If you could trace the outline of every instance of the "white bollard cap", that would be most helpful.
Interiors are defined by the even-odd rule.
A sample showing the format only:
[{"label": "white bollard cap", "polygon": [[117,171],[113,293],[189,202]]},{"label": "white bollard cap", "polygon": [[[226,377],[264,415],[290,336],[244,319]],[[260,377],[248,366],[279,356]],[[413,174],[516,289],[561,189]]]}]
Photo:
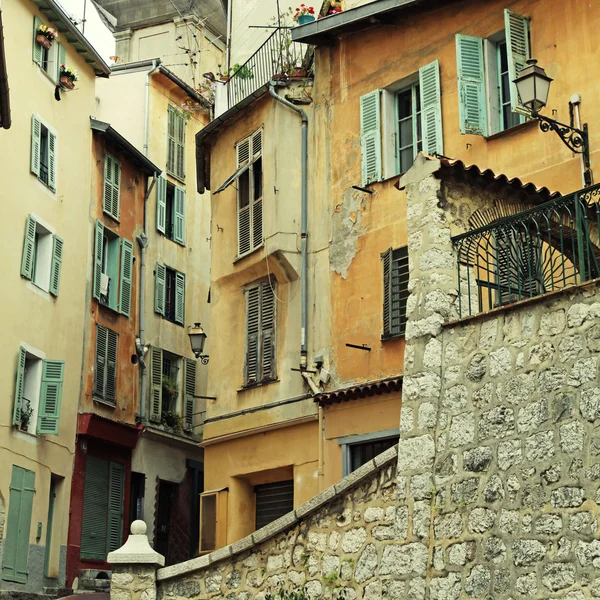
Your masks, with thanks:
[{"label": "white bollard cap", "polygon": [[108,554],[107,561],[111,564],[140,564],[160,566],[164,566],[165,562],[165,558],[151,547],[146,536],[147,527],[144,521],[140,520],[136,520],[131,525],[131,533],[124,545],[120,548]]}]

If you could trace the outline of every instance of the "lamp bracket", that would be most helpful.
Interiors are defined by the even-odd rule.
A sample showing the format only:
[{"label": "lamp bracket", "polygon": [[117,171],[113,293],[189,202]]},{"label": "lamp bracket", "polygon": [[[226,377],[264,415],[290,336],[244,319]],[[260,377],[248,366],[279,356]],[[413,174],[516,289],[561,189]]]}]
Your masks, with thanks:
[{"label": "lamp bracket", "polygon": [[543,132],[547,132],[551,130],[555,131],[563,142],[572,152],[582,154],[586,165],[589,169],[589,154],[588,141],[587,124],[584,123],[583,130],[574,127],[560,122],[542,115],[535,111],[532,111],[532,117],[538,119],[540,128]]},{"label": "lamp bracket", "polygon": [[196,358],[201,361],[201,362],[203,365],[207,365],[209,361],[209,355],[195,354]]}]

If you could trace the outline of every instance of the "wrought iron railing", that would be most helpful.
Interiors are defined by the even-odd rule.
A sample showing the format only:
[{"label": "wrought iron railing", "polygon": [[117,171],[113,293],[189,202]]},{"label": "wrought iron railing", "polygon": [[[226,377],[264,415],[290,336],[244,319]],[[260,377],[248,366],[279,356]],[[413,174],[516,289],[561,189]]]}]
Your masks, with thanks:
[{"label": "wrought iron railing", "polygon": [[242,65],[233,73],[227,83],[227,109],[231,108],[267,84],[272,78],[293,77],[296,70],[302,69],[308,73],[312,72],[312,50],[307,45],[292,41],[290,28],[281,28],[275,30],[257,51]]},{"label": "wrought iron railing", "polygon": [[570,286],[600,276],[600,184],[550,201],[531,209],[496,221],[491,224],[454,237],[453,243],[457,259],[458,281],[458,308],[460,317],[477,314],[494,308]]}]

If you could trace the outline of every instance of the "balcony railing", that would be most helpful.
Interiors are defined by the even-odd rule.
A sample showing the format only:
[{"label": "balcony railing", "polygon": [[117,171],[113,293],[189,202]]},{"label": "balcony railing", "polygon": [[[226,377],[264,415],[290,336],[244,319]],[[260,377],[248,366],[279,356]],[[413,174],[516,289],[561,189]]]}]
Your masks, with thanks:
[{"label": "balcony railing", "polygon": [[309,46],[291,41],[291,31],[287,28],[281,28],[275,30],[257,51],[242,65],[234,72],[226,83],[227,97],[227,105],[225,109],[218,112],[224,112],[259,90],[274,78],[293,77],[295,69],[302,68],[310,73],[312,69],[312,51]]},{"label": "balcony railing", "polygon": [[453,238],[457,262],[459,294],[458,299],[459,313],[461,317],[477,314],[494,308],[570,286],[600,276],[600,184],[550,201],[532,209],[503,219]]}]

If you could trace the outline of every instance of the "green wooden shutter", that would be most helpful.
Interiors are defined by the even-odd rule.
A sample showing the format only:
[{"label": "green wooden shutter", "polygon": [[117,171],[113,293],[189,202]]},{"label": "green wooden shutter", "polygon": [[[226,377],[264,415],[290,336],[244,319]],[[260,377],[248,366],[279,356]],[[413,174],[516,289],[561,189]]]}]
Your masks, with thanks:
[{"label": "green wooden shutter", "polygon": [[107,333],[106,366],[106,376],[105,399],[109,402],[114,404],[116,401],[116,385],[117,369],[116,365],[117,361],[118,334],[108,328]]},{"label": "green wooden shutter", "polygon": [[93,298],[100,300],[102,268],[103,250],[104,226],[99,220],[96,220],[95,235],[94,262]]},{"label": "green wooden shutter", "polygon": [[246,349],[245,372],[245,384],[252,384],[257,382],[259,378],[259,358],[260,350],[259,343],[260,321],[260,287],[256,286],[247,290],[246,295]]},{"label": "green wooden shutter", "polygon": [[193,431],[194,403],[194,396],[196,392],[196,373],[197,363],[195,360],[184,358],[184,388],[185,392],[184,401],[184,428],[189,431]]},{"label": "green wooden shutter", "polygon": [[64,361],[48,360],[44,360],[43,364],[40,397],[40,403],[38,417],[38,434],[58,434],[64,375]]},{"label": "green wooden shutter", "polygon": [[62,262],[62,258],[64,242],[63,239],[56,235],[53,235],[53,242],[50,279],[50,285],[49,292],[55,296],[58,296],[59,292],[60,281]]},{"label": "green wooden shutter", "polygon": [[175,276],[175,322],[183,325],[185,318],[185,275],[177,272]]},{"label": "green wooden shutter", "polygon": [[407,318],[406,311],[408,297],[409,269],[408,247],[407,246],[394,250],[392,254],[391,275],[391,295],[392,299],[391,318],[391,330],[394,335],[403,335],[405,331]]},{"label": "green wooden shutter", "polygon": [[109,154],[105,155],[104,179],[103,202],[103,211],[118,221],[120,214],[120,189],[121,165],[119,161]]},{"label": "green wooden shutter", "polygon": [[19,583],[27,583],[28,571],[29,538],[30,534],[33,499],[35,492],[35,473],[17,466],[13,464],[11,477],[7,525],[7,531],[3,551],[2,579]]},{"label": "green wooden shutter", "polygon": [[166,266],[160,263],[156,263],[155,274],[155,312],[164,316],[165,312],[166,279]]},{"label": "green wooden shutter", "polygon": [[23,399],[24,383],[26,359],[26,351],[20,346],[18,356],[16,377],[13,412],[13,425],[20,426],[21,422],[21,408]]},{"label": "green wooden shutter", "polygon": [[38,44],[36,40],[38,27],[43,23],[37,16],[34,18],[33,35],[32,56],[32,60],[39,66],[41,66],[43,57],[42,47]]},{"label": "green wooden shutter", "polygon": [[123,529],[124,478],[125,468],[123,464],[111,462],[109,472],[108,511],[107,544],[106,552],[108,553],[118,549],[122,545]]},{"label": "green wooden shutter", "polygon": [[106,382],[106,359],[108,339],[108,330],[104,327],[98,324],[96,325],[96,348],[95,367],[94,390],[94,395],[103,399],[105,398]]},{"label": "green wooden shutter", "polygon": [[186,126],[186,119],[180,114],[176,114],[176,174],[178,178],[182,180],[185,179],[185,148]]},{"label": "green wooden shutter", "polygon": [[252,246],[254,250],[263,244],[263,202],[262,197],[257,200],[252,200],[252,216],[251,220],[252,224]]},{"label": "green wooden shutter", "polygon": [[392,249],[391,247],[381,255],[383,271],[383,337],[388,337],[391,333],[391,308],[392,304],[391,289],[391,269]]},{"label": "green wooden shutter", "polygon": [[123,237],[121,240],[121,256],[120,283],[118,309],[120,313],[128,317],[130,316],[132,289],[133,259],[133,243]]},{"label": "green wooden shutter", "polygon": [[167,181],[164,176],[158,176],[156,185],[157,191],[156,225],[157,230],[164,234],[165,234],[166,215],[166,203],[167,185]]},{"label": "green wooden shutter", "polygon": [[423,143],[423,149],[425,153],[432,154],[443,154],[443,142],[442,119],[439,62],[440,61],[436,60],[419,69],[419,76],[421,107],[421,119]]},{"label": "green wooden shutter", "polygon": [[460,129],[461,134],[474,134],[486,136],[487,132],[486,101],[484,75],[483,48],[483,42],[481,38],[456,34],[459,109]]},{"label": "green wooden shutter", "polygon": [[275,298],[273,287],[275,281],[268,281],[261,284],[261,350],[261,381],[268,381],[276,379],[276,321]]},{"label": "green wooden shutter", "polygon": [[40,163],[41,141],[41,120],[36,114],[32,114],[32,121],[31,144],[31,154],[30,169],[39,179],[40,175]]},{"label": "green wooden shutter", "polygon": [[162,349],[154,347],[150,347],[150,371],[151,385],[150,392],[151,396],[150,401],[150,419],[154,421],[160,421],[162,410],[162,371],[163,353]]},{"label": "green wooden shutter", "polygon": [[107,533],[108,496],[107,492],[109,485],[109,461],[87,455],[86,460],[82,524],[80,546],[80,558],[102,560],[106,559]]},{"label": "green wooden shutter", "polygon": [[26,229],[25,234],[21,268],[21,275],[26,278],[31,280],[33,276],[33,271],[35,259],[35,241],[36,227],[37,223],[34,217],[28,215],[26,223]]},{"label": "green wooden shutter", "polygon": [[55,77],[56,82],[60,81],[61,66],[66,64],[67,54],[66,49],[61,43],[55,42],[57,44],[56,57],[57,55],[56,73]]},{"label": "green wooden shutter", "polygon": [[185,242],[185,189],[175,186],[174,193],[174,241],[183,245]]},{"label": "green wooden shutter", "polygon": [[371,183],[382,179],[382,163],[380,101],[381,90],[376,89],[360,98],[360,122],[362,157],[362,184],[367,185]]},{"label": "green wooden shutter", "polygon": [[510,86],[510,92],[511,108],[513,112],[517,112],[528,114],[530,113],[520,102],[516,85],[513,82],[521,70],[526,66],[526,62],[530,57],[529,24],[527,17],[514,13],[506,8],[504,11],[506,40]]},{"label": "green wooden shutter", "polygon": [[57,172],[57,142],[56,135],[49,130],[48,131],[48,186],[54,191],[56,190]]},{"label": "green wooden shutter", "polygon": [[167,172],[175,176],[175,167],[176,169],[175,160],[176,155],[175,122],[175,111],[173,107],[169,105],[168,110],[168,141],[167,164]]}]

